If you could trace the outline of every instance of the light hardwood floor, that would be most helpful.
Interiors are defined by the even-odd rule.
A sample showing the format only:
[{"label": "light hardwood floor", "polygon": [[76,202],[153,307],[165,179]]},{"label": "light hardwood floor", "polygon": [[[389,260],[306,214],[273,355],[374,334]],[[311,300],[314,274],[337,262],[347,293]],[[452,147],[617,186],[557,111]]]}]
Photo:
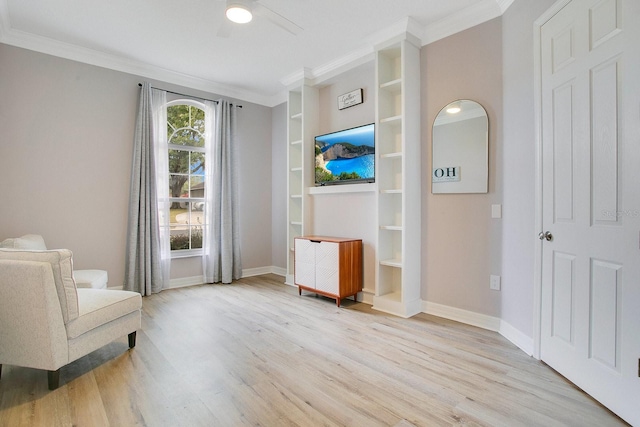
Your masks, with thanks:
[{"label": "light hardwood floor", "polygon": [[143,324],[134,349],[129,351],[125,337],[61,369],[61,387],[51,393],[47,388],[46,372],[4,365],[0,385],[0,426],[6,426],[332,426],[613,426],[626,424],[545,365],[529,357],[498,334],[423,314],[406,320],[374,311],[368,305],[345,300],[339,309],[332,300],[305,293],[298,297],[296,288],[284,286],[280,276],[268,275],[244,279],[232,285],[206,285],[165,291],[143,299]]}]

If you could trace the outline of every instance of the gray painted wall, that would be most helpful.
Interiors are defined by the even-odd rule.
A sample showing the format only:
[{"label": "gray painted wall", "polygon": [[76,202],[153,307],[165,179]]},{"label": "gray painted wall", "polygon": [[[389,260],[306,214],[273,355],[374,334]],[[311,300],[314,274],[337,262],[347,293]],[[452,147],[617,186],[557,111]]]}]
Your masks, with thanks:
[{"label": "gray painted wall", "polygon": [[[500,293],[489,289],[490,274],[500,275],[502,250],[501,219],[491,219],[491,204],[502,204],[502,86],[501,19],[497,18],[423,47],[421,52],[422,92],[422,112],[424,119],[422,126],[422,202],[423,206],[422,239],[422,300],[496,317],[500,316]],[[469,99],[478,102],[486,109],[489,119],[489,190],[487,194],[431,194],[431,175],[432,127],[438,112],[449,103],[459,99]]]},{"label": "gray painted wall", "polygon": [[[141,78],[131,75],[0,44],[0,190],[4,200],[0,205],[0,239],[31,233],[43,234],[49,248],[62,247],[73,250],[75,267],[79,269],[98,268],[108,270],[112,287],[123,283],[126,226],[133,134]],[[240,155],[240,197],[243,264],[245,269],[271,265],[271,199],[272,177],[271,152],[271,108],[244,102],[238,116]],[[172,265],[172,278],[184,278],[202,275],[200,258],[175,259]],[[160,88],[216,99],[214,95],[152,81]]]}]

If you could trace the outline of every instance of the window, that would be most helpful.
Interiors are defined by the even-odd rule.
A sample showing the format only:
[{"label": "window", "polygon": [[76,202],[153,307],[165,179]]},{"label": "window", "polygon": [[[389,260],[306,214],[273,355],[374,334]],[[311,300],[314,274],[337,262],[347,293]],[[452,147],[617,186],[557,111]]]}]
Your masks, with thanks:
[{"label": "window", "polygon": [[170,248],[174,255],[182,254],[201,253],[204,219],[205,195],[205,114],[204,105],[195,101],[179,100],[167,103],[167,131],[168,153],[170,209]]}]

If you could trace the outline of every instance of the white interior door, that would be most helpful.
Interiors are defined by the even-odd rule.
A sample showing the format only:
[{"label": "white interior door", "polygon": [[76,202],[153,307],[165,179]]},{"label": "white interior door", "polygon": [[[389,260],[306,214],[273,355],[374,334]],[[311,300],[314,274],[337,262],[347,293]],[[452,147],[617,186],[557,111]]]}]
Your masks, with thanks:
[{"label": "white interior door", "polygon": [[631,424],[640,426],[640,173],[640,0],[573,0],[542,26],[540,43],[542,107],[542,228],[553,236],[542,240],[541,328],[540,355],[544,361]]}]

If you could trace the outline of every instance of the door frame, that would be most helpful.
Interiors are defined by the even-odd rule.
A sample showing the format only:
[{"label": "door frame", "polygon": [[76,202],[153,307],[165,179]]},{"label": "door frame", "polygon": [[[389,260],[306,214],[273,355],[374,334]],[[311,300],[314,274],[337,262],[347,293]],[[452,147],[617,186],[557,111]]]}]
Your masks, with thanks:
[{"label": "door frame", "polygon": [[533,34],[534,68],[534,107],[535,117],[534,121],[536,154],[535,159],[535,229],[533,233],[535,245],[534,273],[533,324],[533,352],[532,356],[541,361],[541,346],[542,332],[541,328],[542,316],[542,262],[543,242],[537,238],[538,233],[543,231],[543,194],[542,181],[543,177],[542,170],[543,149],[542,132],[542,54],[541,35],[543,25],[573,0],[558,0],[534,22]]}]

